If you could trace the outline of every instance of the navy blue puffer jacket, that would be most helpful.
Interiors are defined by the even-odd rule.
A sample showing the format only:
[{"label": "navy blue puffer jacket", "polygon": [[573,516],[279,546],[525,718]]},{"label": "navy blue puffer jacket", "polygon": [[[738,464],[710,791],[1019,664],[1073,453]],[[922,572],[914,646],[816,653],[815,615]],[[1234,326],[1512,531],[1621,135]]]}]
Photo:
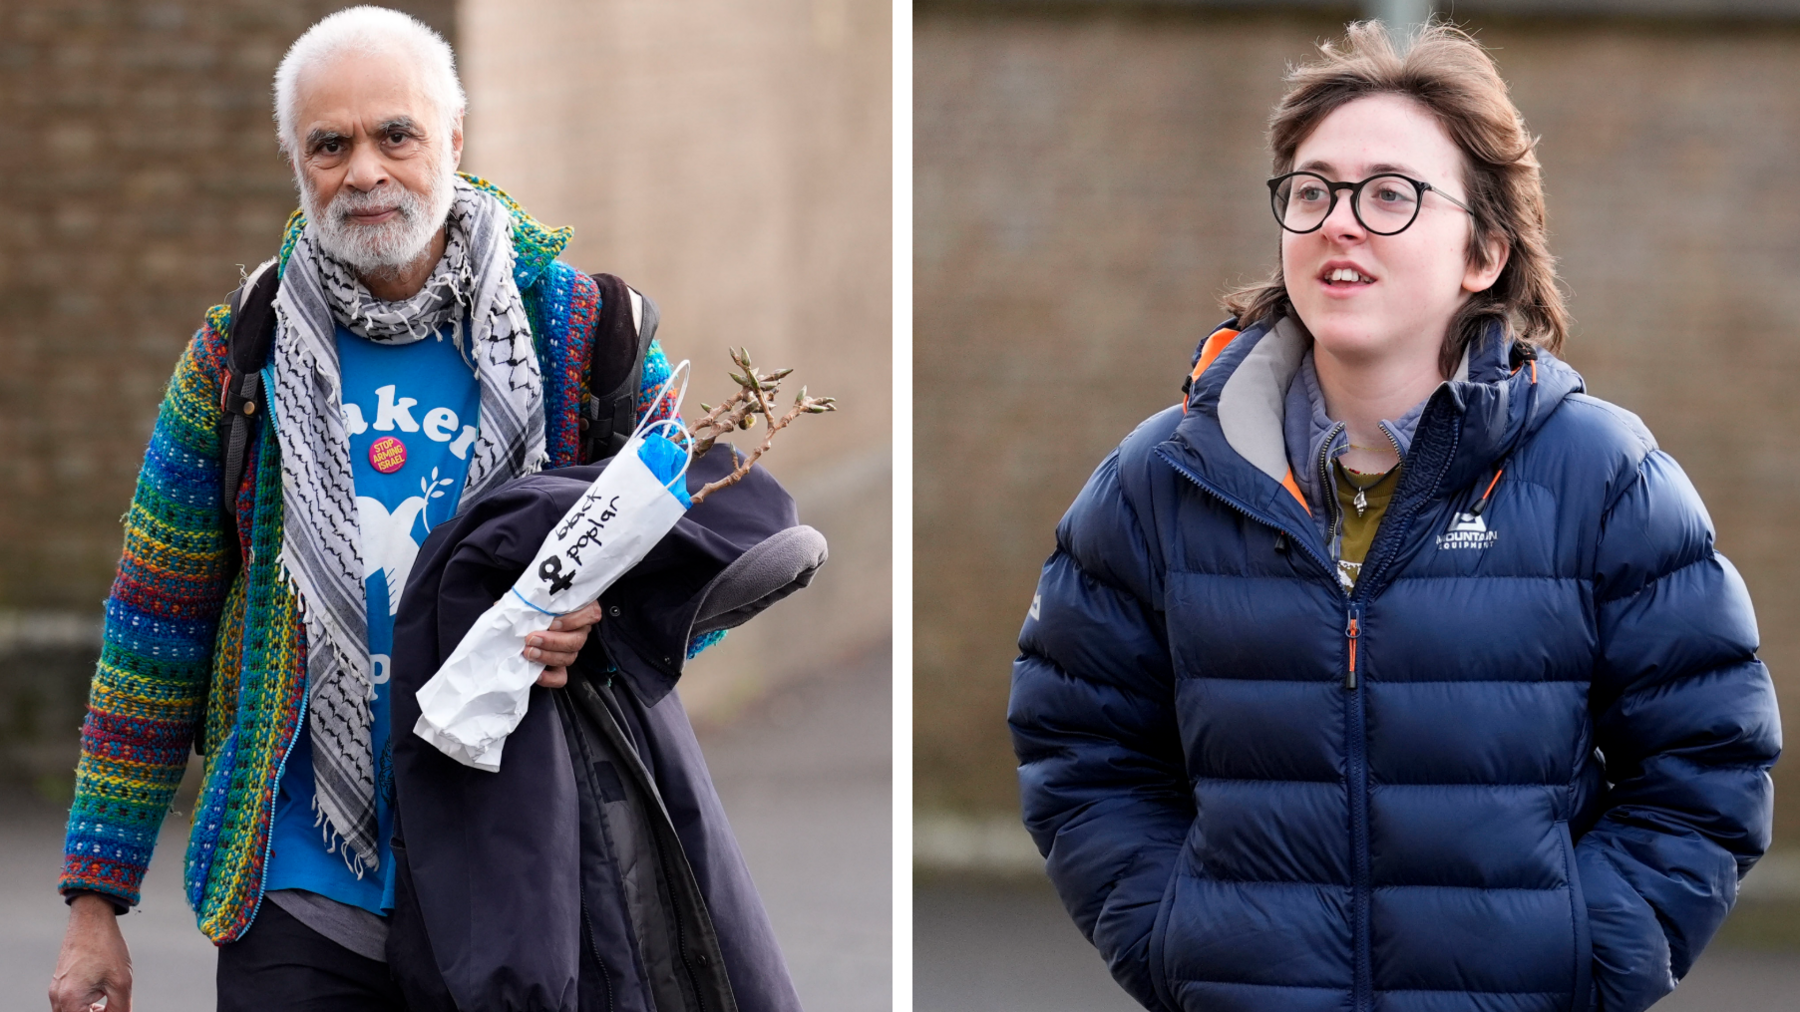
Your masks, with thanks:
[{"label": "navy blue puffer jacket", "polygon": [[[1353,594],[1341,590],[1317,528],[1294,493],[1282,433],[1283,394],[1307,345],[1297,327],[1257,327],[1236,336],[1196,380],[1186,404],[1149,418],[1100,466],[1061,523],[1019,643],[1009,717],[1020,767],[1025,819],[1066,907],[1130,993],[1150,1009],[1429,1012],[1642,1011],[1673,988],[1731,909],[1739,880],[1769,845],[1772,766],[1780,748],[1777,709],[1744,582],[1714,547],[1709,516],[1686,477],[1632,414],[1584,394],[1578,374],[1547,355],[1518,367],[1498,339],[1431,396]],[[1502,467],[1484,512],[1466,514]]]}]

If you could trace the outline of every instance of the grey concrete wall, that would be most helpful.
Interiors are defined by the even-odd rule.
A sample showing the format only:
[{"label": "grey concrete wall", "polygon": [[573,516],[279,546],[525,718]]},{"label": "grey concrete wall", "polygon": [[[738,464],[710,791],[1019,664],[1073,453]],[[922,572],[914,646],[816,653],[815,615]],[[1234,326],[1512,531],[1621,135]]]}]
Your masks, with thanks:
[{"label": "grey concrete wall", "polygon": [[795,671],[839,661],[888,635],[890,609],[891,341],[891,13],[881,0],[598,0],[462,0],[460,50],[471,106],[465,167],[490,177],[546,222],[576,229],[566,258],[585,269],[618,274],[654,298],[662,310],[661,340],[671,356],[695,362],[690,401],[715,401],[728,391],[726,348],[747,345],[759,364],[795,366],[793,380],[842,400],[839,414],[801,419],[780,437],[764,463],[796,493],[803,520],[827,534],[833,557],[811,589],[783,603],[696,661],[683,684],[684,698],[704,713],[723,713]]},{"label": "grey concrete wall", "polygon": [[[1004,813],[1017,805],[1003,712],[1015,639],[1056,521],[1097,462],[1143,417],[1173,402],[1195,342],[1223,317],[1215,298],[1226,285],[1267,272],[1278,242],[1266,205],[1264,127],[1285,66],[1340,29],[1329,17],[1108,9],[928,8],[915,19],[916,545],[915,713],[918,803],[925,812]],[[1765,655],[1791,718],[1800,695],[1800,548],[1792,522],[1800,507],[1800,403],[1790,393],[1800,369],[1800,289],[1788,280],[1800,258],[1800,196],[1786,181],[1800,154],[1800,32],[1780,24],[1476,21],[1541,144],[1552,232],[1577,324],[1566,354],[1596,393],[1639,413],[1696,482],[1719,530],[1719,545],[1744,573],[1761,614]],[[1800,830],[1793,770],[1777,769],[1778,839]]]}]

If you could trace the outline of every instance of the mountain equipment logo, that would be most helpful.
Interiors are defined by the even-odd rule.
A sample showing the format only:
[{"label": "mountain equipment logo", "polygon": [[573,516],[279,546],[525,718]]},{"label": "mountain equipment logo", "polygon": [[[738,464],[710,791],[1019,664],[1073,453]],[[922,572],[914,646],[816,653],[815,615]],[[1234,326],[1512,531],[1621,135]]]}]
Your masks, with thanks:
[{"label": "mountain equipment logo", "polygon": [[1497,540],[1497,532],[1489,531],[1484,520],[1478,513],[1458,513],[1446,533],[1437,537],[1438,549],[1487,549]]},{"label": "mountain equipment logo", "polygon": [[1035,595],[1029,610],[1029,617],[1035,620],[1040,618],[1041,595]]}]

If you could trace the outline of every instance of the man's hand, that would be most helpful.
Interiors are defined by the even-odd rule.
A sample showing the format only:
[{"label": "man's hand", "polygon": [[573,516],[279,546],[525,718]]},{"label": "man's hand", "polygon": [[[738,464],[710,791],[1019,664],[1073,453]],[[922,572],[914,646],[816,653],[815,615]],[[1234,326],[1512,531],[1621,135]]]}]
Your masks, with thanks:
[{"label": "man's hand", "polygon": [[114,908],[109,900],[94,894],[77,895],[70,905],[70,917],[49,992],[51,1012],[88,1012],[103,1007],[109,1012],[130,1012],[132,977],[130,954],[118,926]]},{"label": "man's hand", "polygon": [[536,684],[548,688],[560,688],[566,685],[568,676],[567,667],[576,657],[586,642],[590,628],[602,619],[601,605],[596,601],[582,608],[554,619],[548,630],[528,636],[524,655],[529,659],[546,665]]}]

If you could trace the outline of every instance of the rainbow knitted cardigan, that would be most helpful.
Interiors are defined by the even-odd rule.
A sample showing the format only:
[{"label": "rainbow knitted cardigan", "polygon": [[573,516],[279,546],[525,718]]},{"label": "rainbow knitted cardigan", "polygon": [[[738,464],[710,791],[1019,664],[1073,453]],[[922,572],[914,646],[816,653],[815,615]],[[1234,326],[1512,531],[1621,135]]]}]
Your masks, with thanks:
[{"label": "rainbow knitted cardigan", "polygon": [[[196,743],[204,754],[204,776],[187,849],[184,883],[202,932],[221,945],[246,932],[261,903],[279,778],[304,715],[306,642],[292,585],[278,570],[283,518],[279,446],[270,425],[261,425],[238,495],[237,529],[242,567],[230,576],[217,433],[230,308],[215,305],[179,360],[157,418],[125,524],[122,560],[106,604],[104,643],[90,693],[59,889],[95,891],[134,906],[166,812]],[[464,177],[501,200],[511,212],[516,281],[529,317],[543,375],[548,457],[552,467],[577,464],[578,418],[600,294],[592,279],[557,259],[572,231],[543,227],[492,183]],[[660,387],[670,367],[654,343],[642,371],[645,389]],[[279,256],[283,269],[305,222],[297,211],[288,224]]]}]

